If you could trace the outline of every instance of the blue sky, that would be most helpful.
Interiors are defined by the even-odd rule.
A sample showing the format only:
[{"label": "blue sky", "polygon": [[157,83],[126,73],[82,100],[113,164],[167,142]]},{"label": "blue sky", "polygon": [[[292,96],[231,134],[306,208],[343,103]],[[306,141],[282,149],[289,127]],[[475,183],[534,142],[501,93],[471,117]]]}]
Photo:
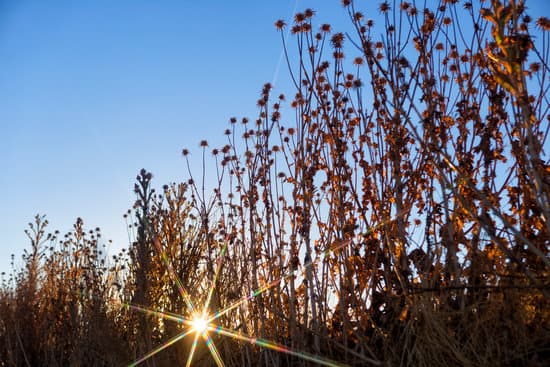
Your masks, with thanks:
[{"label": "blue sky", "polygon": [[[188,179],[181,151],[186,146],[199,157],[199,141],[206,138],[213,147],[224,143],[223,132],[230,117],[256,116],[256,102],[263,84],[273,80],[282,48],[280,36],[273,24],[278,19],[289,19],[294,9],[314,8],[318,14],[318,22],[340,23],[346,18],[339,1],[272,0],[258,1],[12,1],[0,1],[0,131],[3,141],[0,145],[0,185],[3,213],[0,223],[0,271],[9,271],[10,254],[15,253],[18,265],[23,249],[30,245],[23,232],[36,213],[46,214],[52,230],[69,231],[77,217],[82,217],[87,228],[101,227],[104,237],[113,240],[115,249],[129,245],[123,215],[135,199],[132,189],[136,174],[143,167],[154,173],[156,186]],[[276,92],[289,92],[286,68],[283,64],[276,82]]]},{"label": "blue sky", "polygon": [[[17,260],[29,243],[23,232],[36,213],[46,214],[52,230],[69,231],[77,217],[82,217],[87,228],[101,227],[105,238],[114,240],[114,250],[129,244],[122,214],[131,207],[135,198],[132,190],[136,174],[143,167],[155,174],[154,186],[161,187],[164,183],[185,181],[188,177],[181,151],[186,146],[199,159],[199,141],[206,138],[213,147],[225,143],[223,133],[231,116],[256,117],[256,102],[263,83],[275,81],[275,93],[291,93],[286,66],[282,65],[277,78],[273,81],[282,49],[280,35],[272,24],[278,19],[290,20],[293,10],[310,7],[317,11],[317,24],[330,22],[335,30],[343,30],[349,23],[339,0],[186,1],[104,0],[84,1],[0,0],[0,135],[3,139],[0,149],[0,189],[3,213],[0,223],[0,271],[9,271],[10,254],[15,253]],[[528,0],[529,13],[535,17],[549,13],[547,0]],[[376,8],[380,1],[357,2],[367,17],[377,18]],[[199,172],[198,161],[193,161],[195,172]]]}]

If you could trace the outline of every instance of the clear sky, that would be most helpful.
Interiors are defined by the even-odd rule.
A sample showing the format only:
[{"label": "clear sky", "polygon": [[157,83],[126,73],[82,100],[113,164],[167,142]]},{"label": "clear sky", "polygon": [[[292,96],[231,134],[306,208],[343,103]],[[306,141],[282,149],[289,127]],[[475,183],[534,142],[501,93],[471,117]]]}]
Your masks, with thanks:
[{"label": "clear sky", "polygon": [[[29,243],[23,232],[36,213],[46,214],[52,230],[68,231],[77,217],[82,217],[87,228],[102,227],[103,236],[115,242],[115,249],[128,244],[123,214],[134,202],[133,186],[138,169],[145,168],[155,175],[154,186],[187,180],[185,162],[181,155],[182,148],[189,148],[199,157],[199,141],[206,138],[213,147],[223,145],[223,132],[230,117],[257,116],[255,104],[264,83],[274,81],[276,93],[291,93],[286,66],[282,65],[277,79],[273,81],[282,47],[280,36],[273,24],[278,18],[289,21],[294,9],[301,10],[310,7],[317,11],[317,24],[329,22],[336,31],[349,23],[339,0],[220,0],[200,1],[100,0],[86,1],[0,0],[0,170],[0,194],[2,213],[0,220],[0,271],[9,271],[10,254],[15,253],[17,260]],[[534,17],[549,13],[547,0],[532,0],[527,2]],[[359,1],[358,5],[367,17],[377,18],[375,10],[380,1]]]},{"label": "clear sky", "polygon": [[[63,233],[70,230],[77,217],[82,217],[87,228],[100,227],[105,238],[114,240],[116,248],[129,245],[122,215],[135,201],[133,186],[138,169],[145,168],[154,174],[156,188],[173,181],[179,182],[188,179],[181,151],[186,146],[199,157],[199,141],[206,138],[213,147],[224,143],[223,132],[230,117],[257,116],[256,101],[264,83],[273,81],[282,48],[280,36],[273,24],[278,18],[289,21],[294,9],[314,8],[318,14],[318,22],[338,23],[345,19],[345,13],[338,0],[316,1],[296,0],[142,1],[134,0],[54,1],[0,0],[0,169],[0,193],[2,212],[0,223],[0,271],[9,271],[10,255],[15,252],[17,264],[24,249],[30,245],[23,232],[36,213],[47,214],[51,231],[58,229]],[[283,63],[275,86],[284,84],[288,74]],[[290,88],[280,87],[275,92],[293,92]]]}]

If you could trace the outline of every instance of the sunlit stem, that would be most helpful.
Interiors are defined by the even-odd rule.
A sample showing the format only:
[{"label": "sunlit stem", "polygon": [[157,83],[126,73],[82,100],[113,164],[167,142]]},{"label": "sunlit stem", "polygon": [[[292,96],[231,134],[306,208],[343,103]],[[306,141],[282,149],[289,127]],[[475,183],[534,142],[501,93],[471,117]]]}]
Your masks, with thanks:
[{"label": "sunlit stem", "polygon": [[[238,307],[242,304],[249,301],[268,290],[276,286],[281,283],[281,282],[294,276],[294,271],[261,287],[257,289],[249,295],[242,298],[226,308],[217,312],[209,321],[212,321],[219,318],[225,314]],[[331,252],[335,251],[348,245],[348,242],[344,242],[344,243],[338,246],[324,252],[325,255]],[[310,262],[306,264],[305,263],[304,268],[306,268],[313,265],[313,262]]]},{"label": "sunlit stem", "polygon": [[218,334],[226,336],[265,348],[280,352],[322,365],[332,367],[349,367],[348,365],[342,364],[304,352],[293,351],[284,345],[267,340],[266,339],[256,338],[250,336],[239,332],[235,332],[222,327],[221,325],[217,327],[209,327],[209,330],[216,332]]},{"label": "sunlit stem", "polygon": [[177,335],[158,347],[139,359],[129,365],[129,367],[133,367],[136,366],[154,355],[170,346],[176,342],[182,339],[186,336],[193,332],[192,330],[188,330]]},{"label": "sunlit stem", "polygon": [[272,288],[282,282],[286,277],[282,277],[274,281],[257,289],[251,294],[242,298],[226,308],[215,313],[215,314],[209,321],[215,320],[226,314],[232,310],[238,307],[242,304],[246,302],[251,300],[256,297],[260,294]]},{"label": "sunlit stem", "polygon": [[[208,320],[210,322],[215,320],[226,314],[232,310],[249,301],[268,290],[276,286],[285,280],[289,279],[295,275],[294,271],[255,290],[251,294],[240,299],[222,310],[217,311],[212,318]],[[397,213],[394,218],[382,222],[377,225],[370,228],[366,234],[370,233],[394,220],[398,217],[407,213],[409,209],[404,209],[401,213]],[[321,256],[326,256],[333,252],[335,252],[349,245],[351,241],[345,241],[337,246],[332,247],[321,253]],[[313,260],[303,265],[304,269],[314,265],[314,261]]]}]

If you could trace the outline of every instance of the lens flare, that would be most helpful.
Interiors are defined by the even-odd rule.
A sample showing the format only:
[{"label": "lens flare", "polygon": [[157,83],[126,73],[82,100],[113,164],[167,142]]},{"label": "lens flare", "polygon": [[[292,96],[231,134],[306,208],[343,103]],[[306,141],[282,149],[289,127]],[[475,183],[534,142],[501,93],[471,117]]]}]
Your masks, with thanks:
[{"label": "lens flare", "polygon": [[171,339],[161,345],[144,356],[133,362],[128,366],[130,367],[134,367],[141,363],[150,358],[154,355],[170,346],[180,340],[184,338],[192,332],[192,330],[188,330],[177,335]]},{"label": "lens flare", "polygon": [[268,340],[247,335],[241,332],[237,332],[229,330],[218,325],[215,329],[209,327],[209,330],[213,331],[218,334],[230,337],[234,339],[252,344],[286,354],[321,365],[331,367],[348,367],[348,365],[338,363],[334,361],[304,352],[293,350],[281,344]]},{"label": "lens flare", "polygon": [[194,317],[193,318],[190,322],[191,327],[193,331],[199,334],[201,334],[206,331],[206,330],[208,326],[208,319],[203,315],[198,315]]},{"label": "lens flare", "polygon": [[[291,349],[279,343],[265,339],[259,338],[231,330],[215,324],[217,319],[295,275],[294,271],[264,285],[225,308],[216,310],[210,316],[208,311],[220,271],[222,267],[227,244],[223,246],[217,262],[217,267],[206,297],[206,301],[202,308],[202,313],[197,311],[189,293],[185,290],[172,265],[167,255],[163,250],[159,240],[155,238],[155,244],[161,255],[168,270],[171,280],[175,282],[182,297],[192,315],[191,319],[172,313],[152,310],[141,306],[122,303],[125,307],[150,315],[186,325],[188,329],[169,340],[128,366],[132,367],[137,365],[188,335],[195,334],[188,356],[186,366],[190,367],[196,350],[199,338],[203,338],[217,366],[224,367],[224,363],[209,333],[210,330],[214,334],[228,337],[264,348],[287,354],[310,362],[329,367],[342,367],[347,365],[319,356],[296,350]],[[350,241],[345,241],[336,246],[332,247],[321,253],[321,257],[327,256],[349,245]],[[374,365],[381,365],[380,361],[375,360],[361,356],[368,363]],[[389,220],[370,228],[367,233],[387,224]],[[314,265],[316,261],[312,260],[302,266],[306,268]],[[397,218],[411,208],[396,214]]]}]

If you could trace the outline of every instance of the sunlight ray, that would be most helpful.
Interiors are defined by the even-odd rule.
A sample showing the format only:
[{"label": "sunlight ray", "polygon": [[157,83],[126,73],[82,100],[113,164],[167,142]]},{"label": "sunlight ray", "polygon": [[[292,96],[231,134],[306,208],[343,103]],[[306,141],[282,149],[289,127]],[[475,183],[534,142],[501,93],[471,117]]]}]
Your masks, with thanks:
[{"label": "sunlight ray", "polygon": [[170,346],[188,335],[194,331],[190,329],[175,336],[151,351],[142,357],[130,364],[129,367],[133,367],[136,366],[141,363],[150,358],[154,355]]},{"label": "sunlight ray", "polygon": [[[200,335],[197,331],[195,334],[195,335],[186,363],[186,367],[190,367],[192,362],[195,351],[198,343],[198,339]],[[191,327],[190,331],[194,332],[196,331],[192,328]]]},{"label": "sunlight ray", "polygon": [[317,356],[304,352],[294,351],[283,345],[275,342],[260,338],[255,338],[240,332],[235,332],[218,325],[216,328],[212,327],[208,329],[218,334],[226,336],[265,348],[293,356],[322,365],[332,367],[348,367],[348,365],[339,363]]},{"label": "sunlight ray", "polygon": [[208,333],[208,329],[210,329],[210,325],[209,327],[208,325],[207,330],[204,331],[202,335],[205,340],[206,340],[206,344],[212,356],[218,367],[225,367],[225,365],[211,337]]},{"label": "sunlight ray", "polygon": [[238,307],[244,303],[249,301],[256,297],[260,294],[272,288],[280,283],[288,277],[287,275],[269,283],[269,284],[263,286],[259,288],[253,292],[249,295],[242,298],[237,301],[229,306],[221,310],[217,311],[211,319],[209,319],[209,323],[217,319]]},{"label": "sunlight ray", "polygon": [[189,322],[190,321],[180,315],[175,314],[170,312],[164,312],[158,311],[135,305],[125,303],[124,306],[128,308],[142,312],[149,315],[160,317],[167,320],[174,321],[178,323],[183,323],[188,324]]}]

